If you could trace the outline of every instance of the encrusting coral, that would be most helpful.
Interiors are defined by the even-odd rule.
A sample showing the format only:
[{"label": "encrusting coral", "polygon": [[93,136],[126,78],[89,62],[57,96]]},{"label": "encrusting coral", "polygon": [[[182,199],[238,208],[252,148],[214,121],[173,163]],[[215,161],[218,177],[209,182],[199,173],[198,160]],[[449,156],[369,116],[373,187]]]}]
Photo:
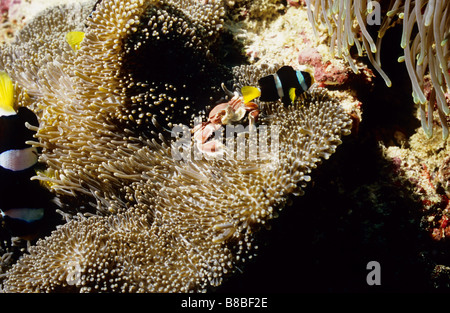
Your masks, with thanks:
[{"label": "encrusting coral", "polygon": [[[327,159],[341,142],[340,136],[350,134],[351,118],[323,89],[314,88],[286,108],[281,102],[263,103],[259,126],[265,125],[278,136],[259,135],[277,148],[255,152],[247,145],[244,152],[247,158],[178,159],[174,157],[174,141],[167,129],[178,124],[192,124],[195,117],[204,117],[204,109],[214,103],[221,82],[235,76],[235,86],[255,83],[258,78],[277,68],[266,66],[243,66],[228,70],[220,64],[219,50],[224,11],[221,2],[175,1],[100,1],[90,18],[93,3],[55,8],[38,17],[25,28],[10,47],[2,50],[0,64],[20,86],[27,90],[40,123],[34,145],[42,149],[40,161],[49,168],[37,176],[60,199],[67,222],[31,247],[8,271],[1,287],[8,292],[108,291],[113,292],[174,292],[203,291],[219,284],[255,251],[255,234],[287,204],[290,195],[301,195],[310,173],[322,159]],[[84,29],[86,35],[79,50],[74,51],[64,42],[65,32]]]},{"label": "encrusting coral", "polygon": [[[375,68],[385,81],[387,86],[391,86],[391,81],[382,68],[380,53],[383,47],[382,40],[389,28],[401,23],[403,30],[400,45],[404,52],[404,56],[400,57],[398,61],[404,61],[411,81],[413,98],[415,103],[420,105],[420,117],[423,129],[429,138],[433,133],[433,109],[437,105],[437,115],[443,130],[442,135],[445,140],[448,136],[448,122],[446,116],[449,112],[449,104],[448,97],[450,85],[449,62],[450,41],[448,40],[450,25],[450,15],[448,1],[411,1],[407,0],[387,1],[324,1],[306,0],[309,18],[317,34],[319,25],[326,27],[331,53],[336,53],[340,57],[345,57],[352,69],[357,72],[358,68],[353,60],[351,49],[355,45],[359,56],[365,53]],[[377,37],[375,41],[370,31],[377,27]]]}]

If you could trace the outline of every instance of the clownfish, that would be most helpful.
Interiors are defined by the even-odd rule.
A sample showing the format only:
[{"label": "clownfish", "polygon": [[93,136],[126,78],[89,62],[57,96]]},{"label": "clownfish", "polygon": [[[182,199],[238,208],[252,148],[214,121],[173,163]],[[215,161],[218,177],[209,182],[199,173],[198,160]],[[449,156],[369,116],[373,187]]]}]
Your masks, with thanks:
[{"label": "clownfish", "polygon": [[[81,48],[81,43],[85,37],[85,32],[79,31],[72,31],[67,33],[65,37],[66,41],[71,47],[75,52]],[[96,11],[98,6],[101,2],[101,0],[97,0],[93,7],[92,11],[91,12],[88,17],[88,18],[92,18],[92,14]],[[85,24],[86,28],[87,27],[89,25]]]},{"label": "clownfish", "polygon": [[47,212],[51,206],[49,201],[54,197],[37,182],[29,179],[34,176],[39,157],[37,149],[27,144],[26,141],[33,139],[34,132],[26,127],[26,123],[37,127],[39,125],[37,117],[32,111],[25,107],[14,108],[14,86],[11,79],[6,72],[0,71],[0,195],[0,217],[2,226],[13,236],[18,236],[30,240],[38,234]]},{"label": "clownfish", "polygon": [[245,86],[240,89],[245,103],[247,103],[254,99],[259,97],[259,100],[264,101],[276,101],[280,98],[286,106],[287,105],[291,104],[299,95],[308,90],[310,86],[314,83],[314,78],[309,72],[296,70],[290,66],[282,66],[276,73],[263,77],[258,80],[259,87]]}]

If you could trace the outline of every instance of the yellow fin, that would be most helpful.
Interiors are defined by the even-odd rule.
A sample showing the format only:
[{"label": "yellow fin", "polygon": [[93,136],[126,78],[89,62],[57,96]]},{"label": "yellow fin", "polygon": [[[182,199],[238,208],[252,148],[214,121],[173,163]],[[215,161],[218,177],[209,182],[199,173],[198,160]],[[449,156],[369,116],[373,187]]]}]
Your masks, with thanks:
[{"label": "yellow fin", "polygon": [[75,51],[79,50],[81,47],[80,45],[85,36],[85,34],[84,32],[76,31],[71,31],[73,32],[68,32],[66,35],[66,40],[68,43],[72,48]]},{"label": "yellow fin", "polygon": [[294,102],[297,97],[296,94],[296,88],[290,88],[289,91],[289,97],[292,103],[293,102]]},{"label": "yellow fin", "polygon": [[39,175],[39,179],[40,185],[49,189],[51,189],[52,186],[55,185],[54,181],[55,177],[56,177],[54,173],[50,172],[49,168],[44,170],[40,169],[35,169],[35,172],[38,177]]},{"label": "yellow fin", "polygon": [[241,88],[241,92],[243,96],[243,99],[244,103],[247,103],[261,95],[261,91],[258,88],[250,86],[245,86]]},{"label": "yellow fin", "polygon": [[11,79],[7,73],[3,71],[0,71],[0,115],[11,115],[16,113],[14,109],[14,86]]}]

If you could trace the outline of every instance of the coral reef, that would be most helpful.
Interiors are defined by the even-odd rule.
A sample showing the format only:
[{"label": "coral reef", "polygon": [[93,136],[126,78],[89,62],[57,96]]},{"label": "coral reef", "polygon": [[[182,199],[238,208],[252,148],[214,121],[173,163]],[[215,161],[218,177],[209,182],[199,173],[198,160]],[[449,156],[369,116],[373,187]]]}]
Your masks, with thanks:
[{"label": "coral reef", "polygon": [[[437,106],[437,115],[443,129],[442,135],[445,140],[448,136],[448,124],[446,116],[449,111],[448,91],[450,86],[449,61],[449,44],[448,37],[450,25],[450,16],[447,1],[393,1],[389,2],[381,1],[345,1],[322,2],[314,1],[307,1],[309,19],[314,27],[315,33],[318,37],[318,26],[326,27],[328,33],[323,39],[329,42],[331,53],[337,53],[337,57],[345,57],[354,72],[359,72],[353,60],[351,48],[356,45],[358,55],[362,56],[364,52],[377,71],[383,78],[388,86],[391,86],[391,80],[382,68],[380,58],[382,47],[382,40],[387,30],[397,24],[402,23],[403,32],[400,44],[405,54],[398,61],[404,61],[411,81],[413,98],[415,103],[420,105],[420,116],[423,127],[428,137],[432,137],[433,109]],[[376,42],[371,34],[375,26],[378,26]]]},{"label": "coral reef", "polygon": [[0,2],[0,14],[1,12],[0,20],[0,24],[3,30],[0,34],[0,41],[2,42],[11,41],[13,37],[15,32],[23,26],[23,22],[24,16],[18,13],[18,6],[21,1],[19,0],[5,0]]},{"label": "coral reef", "polygon": [[[407,235],[415,239],[415,246],[400,256],[412,253],[407,264],[420,263],[418,272],[412,285],[419,281],[418,290],[446,289],[449,285],[448,222],[447,168],[448,164],[448,127],[449,53],[448,31],[449,27],[448,2],[420,1],[371,1],[380,7],[371,11],[367,6],[370,1],[334,1],[330,2],[306,1],[309,11],[309,17],[315,30],[319,42],[326,42],[330,50],[339,59],[344,57],[355,72],[359,70],[360,56],[366,55],[375,69],[393,90],[392,92],[375,85],[375,89],[386,93],[386,97],[377,97],[375,91],[371,95],[375,100],[360,98],[365,105],[366,124],[363,131],[368,140],[374,138],[380,142],[382,151],[378,158],[386,165],[379,171],[383,179],[370,184],[366,183],[356,189],[375,197],[369,205],[363,198],[357,201],[365,203],[366,207],[375,208],[390,218],[396,215],[392,209],[402,212],[410,225],[414,225],[415,231],[409,230]],[[320,64],[316,51],[310,49],[300,56],[302,61]],[[397,194],[401,199],[392,199],[388,202],[375,194],[380,188],[387,189],[388,193]],[[381,222],[377,220],[372,225],[366,224],[367,232],[386,227],[388,219]],[[368,104],[377,106],[384,101],[390,104],[379,110],[373,108]],[[389,236],[394,241],[401,237],[385,232],[382,237]],[[422,124],[422,129],[415,130],[416,116]],[[411,211],[403,209],[404,201],[410,202]],[[398,61],[402,67],[393,65],[393,61],[402,54]],[[418,113],[413,114],[400,106],[409,107]],[[406,240],[396,247],[400,249],[407,245]],[[374,24],[377,13],[381,20]],[[412,94],[411,102],[405,98]],[[387,118],[387,111],[394,116]],[[375,134],[366,133],[368,129]],[[405,80],[410,85],[405,87]]]},{"label": "coral reef", "polygon": [[[218,285],[243,262],[251,258],[257,250],[255,235],[289,203],[290,195],[301,195],[312,171],[322,159],[328,159],[341,142],[341,136],[350,134],[351,118],[341,105],[323,89],[315,88],[286,108],[279,102],[261,104],[260,126],[267,126],[278,134],[277,140],[261,136],[279,148],[256,153],[246,146],[243,159],[230,157],[218,159],[175,159],[169,128],[179,124],[193,125],[195,118],[205,118],[205,111],[220,98],[220,82],[236,86],[255,83],[257,78],[276,70],[276,66],[251,65],[227,68],[221,54],[224,10],[220,2],[176,1],[103,1],[99,3],[90,17],[94,2],[61,6],[46,11],[34,19],[17,35],[13,44],[2,49],[0,64],[28,94],[40,122],[34,146],[43,150],[39,160],[48,168],[36,177],[58,197],[66,222],[30,248],[5,275],[2,286],[6,292],[72,291],[149,292],[203,291]],[[78,50],[74,52],[64,40],[66,32],[75,30],[87,33]]]},{"label": "coral reef", "polygon": [[[416,213],[420,222],[420,226],[428,240],[427,245],[422,251],[422,257],[430,268],[430,280],[436,288],[448,287],[448,271],[445,270],[449,265],[448,244],[449,233],[448,214],[450,201],[448,195],[448,171],[449,161],[448,156],[449,152],[447,143],[438,136],[428,139],[424,131],[421,129],[409,139],[408,147],[383,147],[385,156],[391,163],[392,175],[388,176],[390,181],[408,191],[404,196],[413,199],[418,206]],[[442,130],[437,128],[435,133],[439,134]]]},{"label": "coral reef", "polygon": [[[286,7],[281,0],[263,0],[259,1],[239,0],[225,0],[224,4],[229,11],[229,17],[235,21],[245,21],[240,25],[251,31],[259,32],[278,17],[280,13],[285,11]],[[261,23],[263,26],[261,29]]]},{"label": "coral reef", "polygon": [[[290,6],[282,16],[267,25],[264,19],[256,19],[249,17],[256,25],[253,29],[243,22],[237,24],[242,27],[234,32],[238,40],[242,41],[243,46],[250,63],[257,65],[280,63],[296,68],[300,65],[309,68],[313,72],[317,83],[321,86],[329,88],[334,97],[338,98],[349,113],[355,116],[355,125],[363,119],[360,108],[361,104],[355,92],[355,85],[361,85],[369,87],[373,84],[372,79],[374,75],[364,63],[358,61],[359,74],[355,74],[346,66],[344,61],[330,56],[328,46],[324,43],[316,41],[312,27],[308,20],[307,12],[304,7],[296,8]],[[259,31],[264,28],[263,32]]]},{"label": "coral reef", "polygon": [[[21,17],[12,29],[28,24],[11,46],[2,46],[0,64],[28,94],[20,104],[34,109],[40,120],[35,146],[42,149],[41,162],[49,168],[36,177],[56,195],[64,221],[50,236],[29,244],[0,232],[2,287],[4,291],[94,292],[249,291],[259,292],[425,291],[447,290],[450,285],[448,146],[445,132],[443,99],[449,101],[445,70],[438,62],[448,59],[448,9],[445,1],[380,1],[382,25],[368,25],[372,14],[364,2],[279,1],[275,0],[241,1],[102,1],[93,13],[94,1],[68,5],[37,15],[30,10],[41,0],[33,0],[30,7],[14,13]],[[254,100],[261,110],[256,126],[278,127],[280,152],[275,158],[271,153],[256,154],[244,151],[251,159],[220,158],[176,159],[170,129],[183,124],[189,129],[206,120],[211,108],[233,97],[220,89],[221,83],[232,91],[257,84],[259,77],[275,73],[281,65],[304,66],[313,71],[317,86],[290,107]],[[368,260],[378,260],[382,268],[382,286],[367,286],[364,274]],[[73,51],[63,38],[67,32],[75,30],[87,32],[79,50]],[[232,123],[249,131],[243,138],[251,139],[248,117]],[[334,153],[340,136],[349,132],[351,118],[352,130],[344,145]],[[195,151],[195,142],[186,141],[177,149]],[[4,38],[11,26],[11,19],[3,30]],[[233,155],[225,148],[220,156]],[[328,160],[315,169],[321,158]],[[427,102],[421,103],[421,91]],[[384,80],[392,81],[389,89]]]},{"label": "coral reef", "polygon": [[[403,63],[393,65],[407,46],[401,47],[401,36],[396,37],[396,30],[402,30],[402,19],[405,7],[397,0],[398,15],[390,13],[390,24],[382,24],[388,35],[394,33],[389,39],[397,39],[399,53],[379,38],[375,52],[364,48],[365,34],[374,38],[374,30],[380,29],[375,25],[366,25],[368,11],[353,12],[354,5],[351,10],[340,11],[342,2],[328,2],[310,1],[315,7],[317,40],[312,40],[312,31],[302,23],[306,10],[289,8],[283,17],[268,26],[262,35],[247,34],[247,51],[252,61],[258,64],[267,60],[289,60],[293,65],[297,63],[310,65],[314,70],[315,78],[346,105],[354,118],[354,134],[361,122],[358,138],[352,153],[338,159],[342,162],[333,164],[343,170],[330,170],[324,180],[335,177],[314,195],[309,189],[306,196],[311,196],[311,202],[300,201],[297,206],[319,207],[318,198],[337,189],[333,203],[323,203],[323,210],[329,213],[330,208],[337,209],[342,215],[333,220],[339,227],[312,214],[309,221],[318,220],[313,226],[302,225],[312,231],[317,231],[319,237],[338,237],[332,244],[312,248],[318,260],[321,254],[324,260],[320,265],[314,264],[314,268],[322,270],[328,266],[329,256],[325,249],[333,250],[334,245],[351,250],[361,249],[359,253],[349,253],[348,258],[334,268],[344,268],[348,262],[368,256],[383,259],[398,272],[388,274],[403,276],[403,285],[390,281],[386,290],[431,290],[448,287],[448,269],[450,263],[448,253],[448,209],[446,169],[448,150],[444,123],[442,129],[435,124],[431,126],[436,136],[428,140],[422,129],[416,130],[419,125],[414,112],[418,108],[418,118],[425,108],[419,104],[415,107],[411,97],[411,77]],[[427,69],[427,57],[436,65],[438,56],[430,40],[438,39],[444,52],[444,61],[448,59],[448,41],[444,40],[447,27],[426,38],[423,44],[433,49],[425,54],[423,64],[414,64],[421,52],[411,52],[411,59],[422,91],[430,104],[434,101],[429,96],[434,88],[443,90],[445,96],[447,87],[441,66]],[[364,63],[367,59],[358,57],[358,49],[347,42],[349,36],[359,41],[363,54],[367,54],[374,64],[374,71],[381,70],[380,59],[384,60],[383,69],[393,82],[390,89],[380,85],[380,81]],[[422,43],[415,17],[409,14],[408,26],[413,30],[403,36],[418,51]],[[310,286],[319,281],[332,285],[328,278],[336,275],[325,270],[325,274],[320,276],[316,271],[306,284]],[[436,106],[433,110],[428,109],[427,118],[444,121]],[[423,4],[422,16],[427,8],[428,2],[411,2],[410,11]],[[334,3],[336,11],[321,11],[321,3]],[[363,34],[355,14],[360,14],[368,32]],[[344,23],[335,22],[351,17],[350,29],[344,30]],[[354,74],[344,58],[350,58],[359,74]],[[435,74],[440,78],[439,85],[434,85],[430,76]],[[346,232],[333,231],[337,228],[350,229],[351,236],[346,236]],[[381,1],[382,12],[386,14],[388,2]],[[367,287],[356,282],[353,290],[361,290]],[[346,277],[342,277],[335,287],[340,290]],[[365,119],[361,120],[359,106],[363,106]],[[335,51],[340,43],[342,54],[340,58]],[[298,277],[306,277],[308,272],[299,270]],[[397,251],[394,256],[386,256],[385,251]],[[354,277],[353,269],[349,269],[347,277]],[[446,17],[445,2],[440,2],[444,7],[441,13]],[[293,275],[289,266],[284,275]],[[278,249],[276,254],[285,255],[283,249]],[[429,32],[436,24],[432,23],[427,26]],[[440,20],[442,27],[448,20],[444,18]],[[296,289],[292,283],[286,291]],[[320,180],[315,176],[315,184],[320,185]],[[351,161],[349,165],[345,164],[346,157]],[[330,231],[323,223],[331,224]],[[313,266],[306,261],[303,266]],[[366,246],[377,247],[372,251]],[[339,42],[334,36],[342,36]],[[291,238],[287,236],[278,243]],[[283,282],[272,277],[273,281]],[[408,243],[414,240],[414,246]],[[258,269],[264,271],[264,265]]]}]

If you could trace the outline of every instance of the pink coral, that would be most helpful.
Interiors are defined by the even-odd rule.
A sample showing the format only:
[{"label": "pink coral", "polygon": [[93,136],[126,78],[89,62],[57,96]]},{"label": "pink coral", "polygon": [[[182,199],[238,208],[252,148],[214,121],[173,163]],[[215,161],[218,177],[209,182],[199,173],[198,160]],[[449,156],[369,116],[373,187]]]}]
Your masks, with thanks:
[{"label": "pink coral", "polygon": [[308,65],[314,68],[314,75],[316,82],[322,85],[341,85],[348,81],[349,75],[349,70],[343,66],[339,66],[335,64],[333,64],[329,61],[323,63],[322,57],[317,49],[309,47],[301,51],[298,58],[298,62],[301,64]]},{"label": "pink coral", "polygon": [[300,53],[298,58],[298,62],[301,64],[307,64],[313,67],[322,66],[322,58],[319,52],[316,48],[308,47],[310,48],[303,49]]},{"label": "pink coral", "polygon": [[306,5],[304,0],[287,0],[287,4],[289,5],[297,8],[301,6],[305,6]]},{"label": "pink coral", "polygon": [[349,70],[343,67],[340,67],[334,64],[331,64],[331,62],[327,62],[321,67],[316,67],[315,70],[314,75],[317,82],[322,83],[326,85],[341,85],[345,83],[348,79],[349,75]]}]

